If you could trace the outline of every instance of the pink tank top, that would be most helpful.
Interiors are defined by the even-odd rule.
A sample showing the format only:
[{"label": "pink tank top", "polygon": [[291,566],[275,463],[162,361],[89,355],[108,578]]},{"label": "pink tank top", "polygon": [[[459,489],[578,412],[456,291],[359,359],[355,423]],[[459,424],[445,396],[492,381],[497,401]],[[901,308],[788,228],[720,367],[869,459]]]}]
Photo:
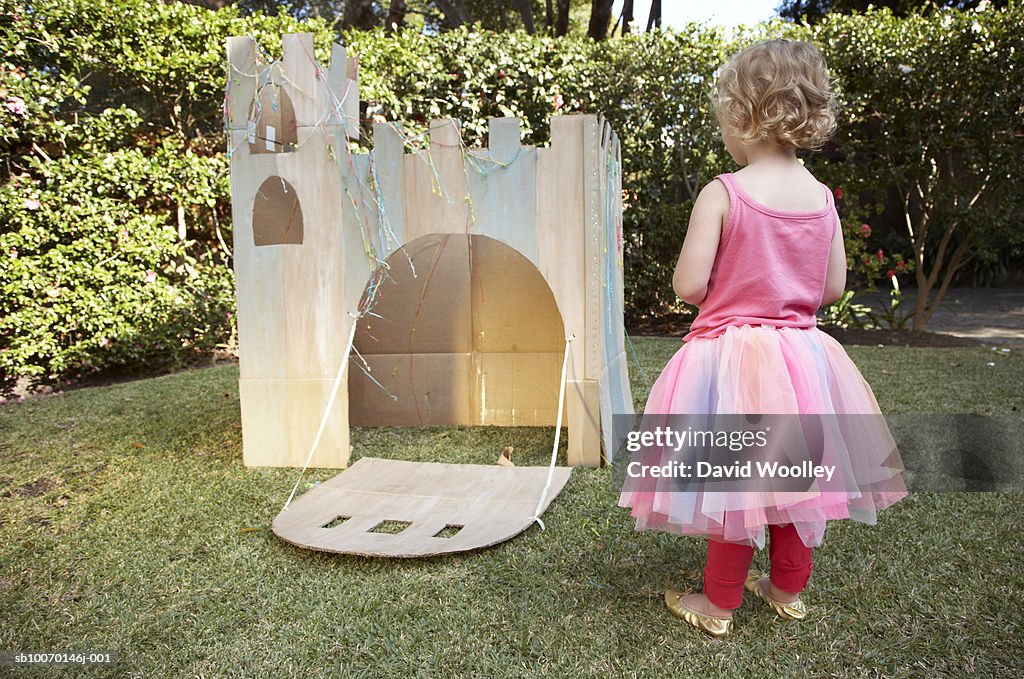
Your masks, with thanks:
[{"label": "pink tank top", "polygon": [[826,195],[826,206],[818,211],[804,212],[775,210],[757,202],[744,191],[731,173],[717,175],[728,190],[730,206],[709,280],[707,294],[684,342],[698,338],[714,338],[724,333],[727,327],[741,325],[810,328],[817,324],[815,315],[823,296],[831,242],[838,227],[839,219],[829,188],[819,182]]}]

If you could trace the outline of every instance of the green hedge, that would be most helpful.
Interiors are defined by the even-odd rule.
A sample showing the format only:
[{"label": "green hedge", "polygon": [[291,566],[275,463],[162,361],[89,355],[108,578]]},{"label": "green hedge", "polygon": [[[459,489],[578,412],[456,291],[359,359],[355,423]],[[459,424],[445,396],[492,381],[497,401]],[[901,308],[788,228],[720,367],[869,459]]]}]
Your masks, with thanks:
[{"label": "green hedge", "polygon": [[[992,277],[1021,261],[1021,126],[1024,13],[1018,5],[1005,11],[945,12],[896,20],[887,11],[832,17],[814,28],[777,22],[759,26],[730,44],[719,31],[692,25],[686,31],[642,34],[597,43],[581,37],[553,38],[462,29],[431,37],[416,33],[348,32],[341,39],[360,55],[364,111],[398,121],[415,134],[433,117],[452,116],[462,120],[468,143],[485,142],[487,117],[513,115],[523,118],[527,143],[544,144],[558,99],[561,112],[604,112],[623,142],[628,322],[684,309],[671,292],[670,279],[694,195],[717,173],[735,170],[714,128],[705,95],[716,68],[730,52],[753,41],[776,35],[814,41],[822,49],[839,81],[842,112],[838,137],[822,153],[806,157],[807,166],[838,191],[854,282],[869,286],[889,271],[926,273],[941,243],[942,225],[958,221],[947,250],[966,238],[974,255],[959,273],[961,279]],[[241,17],[233,7],[214,12],[188,5],[121,0],[44,2],[15,2],[0,27],[4,57],[0,98],[0,144],[7,159],[0,195],[0,389],[21,375],[70,376],[111,366],[144,367],[185,365],[233,338],[230,206],[221,114],[224,79],[224,41],[229,35],[250,34],[271,54],[278,54],[281,32],[314,31],[318,59],[327,62],[333,30],[319,19],[299,23],[285,15]],[[924,211],[933,227],[921,254],[914,251],[900,206],[900,190],[930,183],[928,201],[908,207],[913,225]],[[985,186],[972,208],[966,208],[984,179]]]},{"label": "green hedge", "polygon": [[210,12],[194,6],[125,0],[110,2],[16,2],[0,23],[0,41],[5,55],[0,86],[0,145],[7,160],[0,189],[0,393],[9,391],[20,375],[43,381],[56,377],[71,378],[112,367],[149,371],[188,365],[229,343],[233,335],[234,283],[231,268],[229,179],[220,111],[224,88],[224,40],[233,34],[250,33],[273,50],[283,31],[316,30],[320,41],[328,44],[332,35],[323,22],[298,23],[284,16],[241,18],[233,11]]}]

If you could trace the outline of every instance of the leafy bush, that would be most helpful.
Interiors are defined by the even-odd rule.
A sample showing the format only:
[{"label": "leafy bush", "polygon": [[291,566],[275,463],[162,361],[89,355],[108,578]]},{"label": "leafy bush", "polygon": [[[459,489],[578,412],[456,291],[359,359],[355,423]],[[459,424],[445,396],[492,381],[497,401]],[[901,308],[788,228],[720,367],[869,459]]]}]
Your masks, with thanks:
[{"label": "leafy bush", "polygon": [[812,33],[841,81],[845,108],[835,153],[829,160],[827,173],[840,179],[853,203],[875,213],[859,215],[873,227],[872,246],[885,260],[877,269],[900,271],[899,260],[885,259],[890,251],[906,251],[918,293],[913,315],[914,329],[922,329],[951,283],[994,280],[1019,263],[1024,240],[1020,231],[1024,194],[1017,170],[1024,159],[1024,122],[1024,6],[1018,3],[1003,11],[937,11],[926,17],[914,14],[898,20],[887,10],[861,16],[832,16]]},{"label": "leafy bush", "polygon": [[[224,83],[224,41],[229,35],[248,32],[269,43],[301,27],[288,17],[242,19],[230,9],[215,14],[198,7],[127,0],[100,3],[79,1],[20,4],[0,22],[0,40],[5,54],[0,91],[0,145],[7,160],[0,189],[0,391],[9,391],[19,375],[39,380],[73,377],[111,367],[152,370],[187,365],[233,337],[234,285],[230,263],[230,198],[220,114]],[[322,22],[306,24],[329,37]]]},{"label": "leafy bush", "polygon": [[[842,116],[836,141],[804,162],[837,192],[853,283],[864,288],[905,272],[923,284],[996,275],[1021,260],[1021,129],[1024,10],[1016,6],[1001,11],[945,12],[895,19],[887,11],[832,17],[813,27],[776,21],[756,27],[730,42],[717,30],[691,24],[687,31],[638,34],[601,42],[464,28],[429,37],[413,31],[349,31],[340,38],[359,56],[365,131],[360,143],[366,151],[373,115],[402,123],[411,135],[424,130],[430,117],[460,118],[468,144],[485,141],[488,117],[514,115],[524,119],[525,143],[546,144],[552,113],[603,112],[622,140],[627,321],[688,310],[671,292],[670,277],[694,197],[716,174],[735,169],[721,145],[705,95],[724,57],[754,40],[782,36],[818,43],[839,82]],[[146,3],[136,0],[6,3],[0,33],[4,55],[0,84],[0,146],[7,161],[0,174],[0,390],[19,376],[69,376],[113,366],[168,367],[192,361],[233,338],[230,204],[222,118],[226,37],[249,33],[270,54],[278,54],[282,32],[313,31],[318,60],[327,61],[333,30],[319,18],[298,22],[286,15],[241,17],[233,6],[214,12],[181,3]],[[943,279],[942,248],[946,265],[958,247],[972,255],[950,279]],[[907,198],[918,185],[929,187],[925,201]]]}]

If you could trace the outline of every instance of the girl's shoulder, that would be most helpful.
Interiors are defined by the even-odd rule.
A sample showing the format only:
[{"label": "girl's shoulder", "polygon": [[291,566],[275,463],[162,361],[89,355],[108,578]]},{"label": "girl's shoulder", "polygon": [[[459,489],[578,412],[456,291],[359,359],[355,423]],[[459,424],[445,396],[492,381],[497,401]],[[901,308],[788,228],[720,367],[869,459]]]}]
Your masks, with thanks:
[{"label": "girl's shoulder", "polygon": [[699,195],[708,194],[713,197],[727,197],[730,189],[732,188],[728,173],[724,173],[712,178],[701,190]]},{"label": "girl's shoulder", "polygon": [[718,175],[705,185],[700,191],[696,199],[695,208],[698,202],[704,210],[716,212],[724,217],[733,205],[735,200],[734,190],[728,182],[728,178],[723,175]]},{"label": "girl's shoulder", "polygon": [[745,203],[762,211],[784,215],[808,215],[828,211],[832,204],[832,190],[801,166],[799,170],[783,172],[759,170],[748,166],[736,173],[727,173],[718,176],[734,195]]}]

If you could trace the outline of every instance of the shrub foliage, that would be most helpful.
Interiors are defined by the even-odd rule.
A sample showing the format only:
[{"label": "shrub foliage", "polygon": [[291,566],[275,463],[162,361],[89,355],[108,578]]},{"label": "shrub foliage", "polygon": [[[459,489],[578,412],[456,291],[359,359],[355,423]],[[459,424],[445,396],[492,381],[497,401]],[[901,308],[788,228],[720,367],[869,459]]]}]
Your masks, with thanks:
[{"label": "shrub foliage", "polygon": [[0,142],[5,160],[0,175],[0,389],[20,376],[69,377],[113,366],[145,368],[182,366],[231,343],[233,323],[230,204],[222,118],[226,37],[251,34],[270,55],[279,54],[280,33],[314,32],[318,60],[327,61],[331,40],[339,39],[360,55],[365,147],[373,115],[402,123],[411,135],[424,130],[430,117],[460,118],[468,144],[485,143],[488,117],[511,115],[524,119],[525,143],[545,144],[553,113],[602,112],[622,138],[628,320],[689,311],[673,296],[669,282],[693,198],[717,173],[735,170],[714,125],[707,97],[717,67],[729,53],[756,40],[777,36],[814,41],[823,51],[836,78],[842,108],[838,135],[822,152],[802,157],[818,176],[835,189],[847,240],[852,285],[869,287],[893,274],[940,293],[951,281],[990,281],[1020,262],[1022,118],[1024,111],[1024,10],[944,11],[895,19],[888,11],[829,17],[814,27],[777,21],[754,27],[731,41],[716,29],[692,25],[685,30],[637,34],[600,42],[570,35],[559,38],[464,28],[430,36],[411,31],[349,31],[339,36],[320,18],[298,22],[287,14],[243,16],[232,6],[214,12],[192,5],[126,0],[4,2],[0,36],[4,54],[0,85]]}]

